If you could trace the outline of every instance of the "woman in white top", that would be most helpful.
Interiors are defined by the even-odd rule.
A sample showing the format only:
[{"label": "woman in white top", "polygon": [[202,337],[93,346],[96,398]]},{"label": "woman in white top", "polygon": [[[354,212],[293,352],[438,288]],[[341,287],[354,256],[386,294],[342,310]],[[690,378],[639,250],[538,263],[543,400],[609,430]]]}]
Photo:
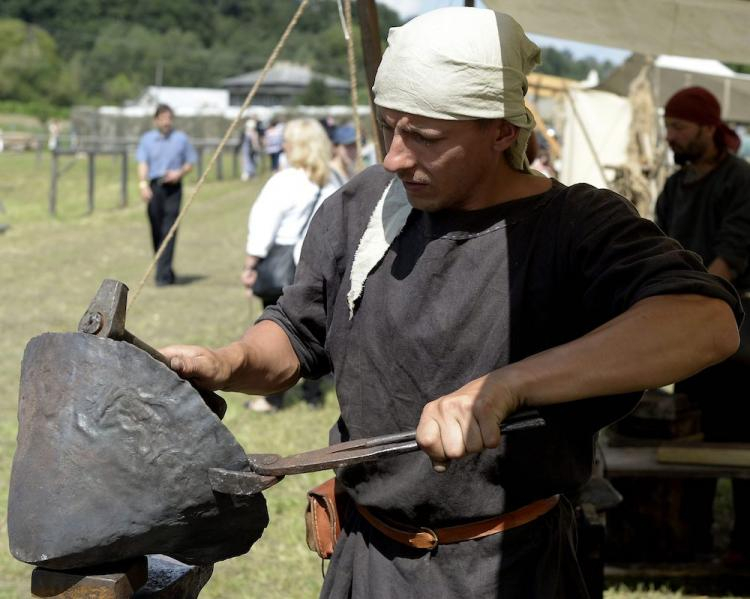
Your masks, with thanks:
[{"label": "woman in white top", "polygon": [[[268,253],[272,245],[294,245],[294,259],[298,261],[302,242],[312,216],[320,205],[337,187],[331,180],[330,162],[332,147],[324,128],[315,119],[295,119],[285,125],[283,147],[289,165],[272,176],[262,189],[255,202],[249,216],[245,263],[241,281],[250,296],[257,277],[256,266]],[[270,411],[280,409],[283,403],[283,393],[252,402],[247,407],[257,411]],[[322,405],[322,397],[317,381],[304,380],[303,385],[303,396],[306,402],[315,407]],[[264,307],[274,304],[279,297],[263,297]]]}]

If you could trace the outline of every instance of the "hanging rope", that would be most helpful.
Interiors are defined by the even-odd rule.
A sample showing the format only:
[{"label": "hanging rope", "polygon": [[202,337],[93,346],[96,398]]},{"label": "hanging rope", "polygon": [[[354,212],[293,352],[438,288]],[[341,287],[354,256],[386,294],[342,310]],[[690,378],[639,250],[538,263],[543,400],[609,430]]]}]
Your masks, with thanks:
[{"label": "hanging rope", "polygon": [[[361,133],[361,125],[358,110],[357,83],[352,21],[351,0],[343,0],[343,10],[342,27],[347,45],[347,53],[350,81],[350,91],[352,106],[352,112],[356,138],[356,166],[357,170],[361,170],[363,166],[362,160]],[[342,17],[342,0],[339,0],[339,13]]]},{"label": "hanging rope", "polygon": [[223,138],[213,154],[206,168],[199,178],[195,188],[170,229],[131,297],[127,308],[132,307],[159,259],[164,252],[167,245],[175,235],[177,229],[201,188],[207,176],[242,117],[245,111],[252,101],[268,72],[273,65],[292,31],[302,15],[310,0],[301,0],[298,8],[266,63],[261,73],[245,99],[236,117],[227,130]]}]

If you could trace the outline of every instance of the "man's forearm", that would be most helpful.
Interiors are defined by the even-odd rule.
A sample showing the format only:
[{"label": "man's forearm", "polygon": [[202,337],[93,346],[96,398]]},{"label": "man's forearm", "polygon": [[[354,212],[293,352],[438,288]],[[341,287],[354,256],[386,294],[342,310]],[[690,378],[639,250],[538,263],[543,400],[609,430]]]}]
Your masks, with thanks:
[{"label": "man's forearm", "polygon": [[222,386],[223,390],[259,394],[266,394],[280,391],[291,387],[299,378],[300,363],[285,332],[276,323],[269,321],[262,321],[247,330],[240,340],[218,350],[217,353],[227,366],[226,381]]},{"label": "man's forearm", "polygon": [[724,301],[695,295],[654,296],[641,301],[619,316],[579,339],[533,356],[492,373],[488,377],[498,376],[509,386],[521,405],[537,406],[596,396],[629,392],[658,387],[683,379],[706,367],[726,359],[736,351],[739,341],[735,318],[729,306]]},{"label": "man's forearm", "polygon": [[143,162],[139,162],[137,167],[138,177],[140,182],[148,182],[148,165]]}]

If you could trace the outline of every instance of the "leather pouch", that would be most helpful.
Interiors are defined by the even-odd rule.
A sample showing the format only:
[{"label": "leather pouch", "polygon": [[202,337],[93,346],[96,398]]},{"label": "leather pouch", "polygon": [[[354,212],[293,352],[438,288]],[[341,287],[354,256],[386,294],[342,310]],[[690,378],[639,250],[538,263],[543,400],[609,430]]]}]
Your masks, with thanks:
[{"label": "leather pouch", "polygon": [[337,489],[335,476],[307,492],[308,502],[305,515],[306,533],[308,547],[324,559],[329,559],[333,553],[337,541],[341,533],[341,518],[345,513],[347,507],[351,501],[345,491]]}]

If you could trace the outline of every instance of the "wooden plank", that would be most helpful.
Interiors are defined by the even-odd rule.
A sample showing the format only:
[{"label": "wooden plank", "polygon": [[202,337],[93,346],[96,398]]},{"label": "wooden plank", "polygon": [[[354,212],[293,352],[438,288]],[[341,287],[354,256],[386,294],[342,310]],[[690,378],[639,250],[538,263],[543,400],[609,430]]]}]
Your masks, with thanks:
[{"label": "wooden plank", "polygon": [[55,571],[37,567],[32,571],[31,590],[31,597],[62,599],[130,599],[136,590],[148,580],[148,567],[146,558],[142,557],[127,562],[83,570]]},{"label": "wooden plank", "polygon": [[715,578],[723,581],[728,577],[750,578],[750,571],[739,569],[730,569],[721,564],[707,561],[699,562],[675,563],[634,563],[626,565],[609,564],[605,566],[605,578],[610,579],[628,579],[640,581],[647,579],[675,578],[680,580],[688,578]]},{"label": "wooden plank", "polygon": [[657,448],[656,455],[657,461],[661,463],[703,465],[730,467],[744,467],[750,469],[750,444],[736,443],[675,442],[663,444]]},{"label": "wooden plank", "polygon": [[657,460],[657,447],[615,447],[603,446],[603,450],[606,478],[611,479],[621,477],[665,477],[688,478],[715,478],[724,477],[750,479],[750,468],[746,467],[692,464],[662,463]]}]

